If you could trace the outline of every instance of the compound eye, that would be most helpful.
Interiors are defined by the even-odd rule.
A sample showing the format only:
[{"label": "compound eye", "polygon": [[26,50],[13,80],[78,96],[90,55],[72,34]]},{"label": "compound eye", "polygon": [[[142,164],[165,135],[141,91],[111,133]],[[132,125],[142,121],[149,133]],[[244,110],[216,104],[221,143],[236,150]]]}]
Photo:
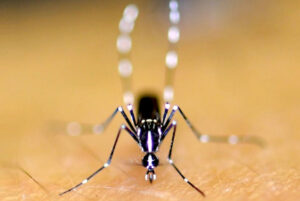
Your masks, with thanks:
[{"label": "compound eye", "polygon": [[152,163],[154,167],[158,166],[159,165],[159,161],[157,157],[156,157],[154,154],[155,158],[153,158],[153,162]]},{"label": "compound eye", "polygon": [[148,165],[148,158],[146,154],[142,160],[142,165],[145,167],[149,166]]}]

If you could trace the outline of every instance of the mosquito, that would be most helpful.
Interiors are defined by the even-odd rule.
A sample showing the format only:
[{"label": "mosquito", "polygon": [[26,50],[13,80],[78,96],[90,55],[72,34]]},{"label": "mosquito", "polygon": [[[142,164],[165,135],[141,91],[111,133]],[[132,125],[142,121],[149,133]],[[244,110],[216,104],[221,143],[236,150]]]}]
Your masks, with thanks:
[{"label": "mosquito", "polygon": [[[179,105],[174,105],[171,110],[170,100],[171,102],[174,96],[172,75],[174,74],[174,70],[178,63],[178,56],[175,47],[179,40],[180,33],[178,24],[180,20],[179,6],[177,0],[169,0],[169,14],[170,26],[168,32],[168,39],[170,44],[170,48],[167,53],[165,59],[167,70],[166,83],[164,91],[164,102],[165,100],[163,116],[160,111],[158,97],[151,94],[145,94],[141,96],[137,102],[138,109],[135,117],[133,105],[134,98],[130,85],[130,76],[132,72],[132,65],[128,55],[132,46],[130,35],[134,27],[139,12],[137,6],[133,4],[126,6],[119,24],[120,34],[117,39],[117,47],[120,57],[118,69],[123,83],[123,98],[130,115],[130,120],[122,106],[117,107],[104,123],[96,125],[93,129],[94,133],[101,133],[109,124],[118,113],[124,118],[126,123],[122,124],[119,129],[108,159],[102,166],[89,176],[73,187],[59,194],[63,195],[76,189],[85,184],[104,169],[110,166],[120,136],[123,131],[131,136],[145,154],[142,160],[142,165],[146,168],[145,179],[152,183],[156,178],[155,169],[159,164],[159,160],[156,154],[167,135],[171,133],[172,136],[167,159],[168,162],[184,181],[204,197],[205,193],[188,180],[174,162],[172,152],[176,133],[177,123],[173,118],[176,113],[179,113],[199,141],[203,143],[212,142],[220,142],[232,144],[243,143],[248,143],[259,144],[261,139],[251,136],[238,136],[234,135],[228,136],[215,136],[200,133],[191,123]],[[68,125],[67,130],[70,135],[77,135],[80,127],[78,123],[73,122]]]}]

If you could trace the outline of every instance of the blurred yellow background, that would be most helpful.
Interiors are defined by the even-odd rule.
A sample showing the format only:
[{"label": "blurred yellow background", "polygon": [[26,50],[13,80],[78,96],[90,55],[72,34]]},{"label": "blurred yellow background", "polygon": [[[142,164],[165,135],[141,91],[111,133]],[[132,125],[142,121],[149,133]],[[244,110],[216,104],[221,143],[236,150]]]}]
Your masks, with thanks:
[{"label": "blurred yellow background", "polygon": [[[164,59],[168,46],[167,38],[168,20],[168,1],[162,1],[28,1],[13,0],[0,2],[0,179],[0,200],[186,200],[201,200],[200,196],[180,179],[176,172],[165,163],[169,140],[163,145],[160,158],[163,165],[157,169],[157,181],[151,185],[144,181],[145,169],[137,165],[143,156],[139,149],[129,137],[124,135],[118,145],[112,167],[103,172],[79,190],[58,199],[57,194],[80,181],[99,167],[107,158],[122,119],[118,117],[102,136],[69,137],[46,131],[45,126],[49,120],[74,121],[96,123],[105,119],[122,101],[121,83],[117,70],[118,56],[115,46],[119,23],[124,7],[129,3],[137,3],[140,13],[133,35],[132,59],[134,67],[132,80],[134,92],[139,92],[146,88],[154,90],[161,94],[164,84]],[[257,135],[265,139],[268,145],[263,149],[249,145],[199,144],[181,118],[177,116],[179,126],[174,152],[174,159],[185,175],[207,194],[206,200],[299,200],[300,194],[300,137],[299,133],[300,97],[299,65],[300,59],[300,4],[295,1],[279,1],[187,0],[180,1],[181,23],[181,37],[178,49],[179,63],[175,78],[175,103],[181,106],[189,118],[201,131],[220,135],[225,134]]]}]

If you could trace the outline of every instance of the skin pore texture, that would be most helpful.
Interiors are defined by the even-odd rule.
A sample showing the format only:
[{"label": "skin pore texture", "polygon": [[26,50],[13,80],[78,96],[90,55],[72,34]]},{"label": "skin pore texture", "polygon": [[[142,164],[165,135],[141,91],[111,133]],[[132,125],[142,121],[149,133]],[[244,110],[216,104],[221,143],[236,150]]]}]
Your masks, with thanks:
[{"label": "skin pore texture", "polygon": [[[177,128],[172,157],[174,162],[190,182],[206,193],[205,199],[181,178],[167,160],[172,135],[167,136],[156,155],[161,163],[155,169],[156,179],[151,183],[145,180],[145,169],[141,162],[145,155],[127,132],[121,134],[112,162],[105,170],[75,191],[61,196],[57,195],[76,184],[105,164],[119,129],[124,120],[118,115],[101,135],[66,136],[64,132],[49,130],[48,122],[52,120],[98,123],[106,119],[122,102],[122,90],[117,68],[118,55],[115,46],[121,12],[128,2],[113,1],[105,2],[93,2],[77,1],[73,4],[46,1],[38,4],[0,3],[0,24],[5,27],[1,29],[0,42],[1,46],[0,63],[1,68],[0,81],[1,98],[0,103],[0,200],[49,201],[58,200],[96,201],[101,200],[166,200],[261,201],[297,201],[300,196],[300,166],[299,77],[299,42],[299,5],[292,2],[243,1],[239,2],[225,1],[222,5],[199,1],[182,2],[181,38],[178,46],[179,62],[174,80],[175,98],[171,105],[178,104],[198,130],[204,133],[219,135],[254,135],[263,138],[267,145],[263,148],[249,144],[233,145],[214,143],[199,143],[180,115],[176,114]],[[131,57],[134,67],[132,84],[134,93],[150,88],[162,95],[164,85],[164,59],[168,46],[166,36],[168,24],[167,5],[158,1],[136,1],[141,11],[133,36],[134,44]],[[160,104],[161,111],[164,106],[161,99]]]}]

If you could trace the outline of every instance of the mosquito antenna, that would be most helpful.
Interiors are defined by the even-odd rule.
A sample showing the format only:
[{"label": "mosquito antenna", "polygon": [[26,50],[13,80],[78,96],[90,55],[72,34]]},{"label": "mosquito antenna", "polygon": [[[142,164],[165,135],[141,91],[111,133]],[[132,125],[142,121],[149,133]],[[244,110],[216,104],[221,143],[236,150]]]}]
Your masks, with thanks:
[{"label": "mosquito antenna", "polygon": [[121,78],[123,89],[123,100],[126,105],[129,104],[133,104],[134,100],[134,97],[132,92],[131,81],[130,77],[131,77],[133,67],[130,58],[130,53],[132,46],[132,41],[130,35],[134,28],[135,22],[138,16],[138,11],[139,13],[137,6],[133,4],[129,4],[131,5],[126,6],[123,12],[123,16],[120,21],[119,24],[119,29],[120,33],[117,39],[117,43],[116,44],[119,55],[119,57],[118,70]]},{"label": "mosquito antenna", "polygon": [[165,62],[166,68],[167,66],[165,77],[164,100],[165,102],[169,102],[173,100],[174,96],[173,83],[173,81],[175,70],[178,64],[177,44],[179,40],[180,36],[180,31],[178,25],[178,24],[180,20],[180,13],[178,8],[178,4],[177,0],[170,0],[169,3],[169,16],[170,26],[168,30],[168,36],[169,46],[167,54],[166,52]]}]

